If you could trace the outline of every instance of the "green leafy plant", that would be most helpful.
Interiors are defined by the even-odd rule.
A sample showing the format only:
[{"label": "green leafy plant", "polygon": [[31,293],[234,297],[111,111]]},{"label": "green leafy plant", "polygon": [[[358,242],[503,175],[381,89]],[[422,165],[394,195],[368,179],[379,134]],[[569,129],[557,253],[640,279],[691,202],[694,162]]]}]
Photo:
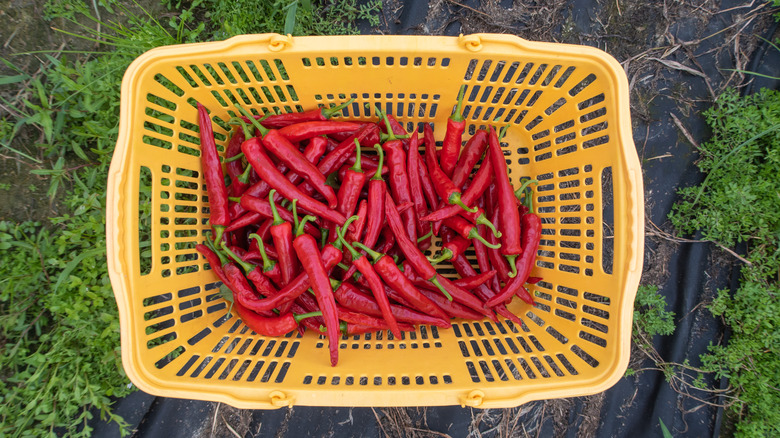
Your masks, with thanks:
[{"label": "green leafy plant", "polygon": [[741,284],[736,291],[721,290],[709,307],[714,315],[722,318],[733,334],[725,344],[710,345],[709,354],[702,356],[702,370],[729,379],[732,397],[731,410],[739,419],[736,425],[736,436],[770,436],[780,434],[780,412],[776,409],[780,402],[780,330],[780,245],[780,103],[780,92],[765,89],[754,95],[741,97],[735,90],[727,90],[704,115],[712,130],[712,139],[701,146],[698,167],[707,175],[700,185],[680,190],[682,201],[673,208],[670,218],[680,231],[688,233],[701,230],[704,238],[732,248],[740,245],[744,250],[746,263],[741,267]]},{"label": "green leafy plant", "polygon": [[674,319],[675,313],[666,310],[666,302],[664,297],[658,293],[658,287],[653,285],[640,285],[637,294],[635,302],[633,336],[636,343],[642,345],[648,343],[655,335],[669,335],[673,333],[675,328]]}]

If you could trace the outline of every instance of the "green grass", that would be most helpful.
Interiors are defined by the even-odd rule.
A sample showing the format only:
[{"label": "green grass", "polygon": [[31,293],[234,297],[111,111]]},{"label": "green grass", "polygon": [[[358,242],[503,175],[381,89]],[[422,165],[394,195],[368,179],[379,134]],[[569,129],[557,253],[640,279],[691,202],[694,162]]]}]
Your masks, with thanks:
[{"label": "green grass", "polygon": [[[122,76],[129,63],[143,52],[160,45],[220,39],[242,32],[280,32],[292,25],[295,34],[355,33],[354,21],[363,18],[376,23],[379,1],[359,8],[354,0],[296,5],[293,15],[291,2],[267,2],[199,0],[167,4],[175,13],[161,23],[135,6],[131,10],[112,0],[100,1],[102,17],[123,15],[123,24],[94,17],[86,2],[72,0],[49,3],[45,16],[67,20],[74,35],[103,42],[99,53],[39,54],[49,65],[40,73],[25,72],[15,66],[12,60],[3,60],[15,73],[0,79],[0,86],[9,87],[29,84],[23,99],[2,102],[19,116],[0,119],[0,149],[37,167],[34,173],[49,179],[48,196],[58,201],[62,215],[37,222],[0,222],[0,436],[91,436],[87,423],[95,412],[119,424],[124,435],[130,433],[122,419],[111,413],[112,398],[126,395],[133,390],[120,366],[118,314],[107,272],[105,229],[106,186],[107,174],[118,131],[119,90]],[[39,132],[45,141],[30,148],[22,145]],[[268,14],[255,14],[251,9],[257,3],[273,10]],[[95,31],[95,21],[101,21],[102,34]],[[39,152],[46,160],[38,160]]]},{"label": "green grass", "polygon": [[736,436],[780,436],[780,353],[780,239],[780,108],[780,91],[763,90],[753,96],[740,97],[735,90],[727,90],[704,115],[712,130],[712,138],[701,147],[698,167],[707,175],[701,185],[680,190],[682,201],[672,210],[671,220],[682,232],[691,233],[701,229],[704,238],[731,248],[744,248],[747,264],[742,266],[740,287],[735,291],[721,290],[709,307],[713,315],[722,318],[732,332],[730,339],[724,344],[711,346],[707,355],[702,356],[702,371],[729,378],[732,398],[731,411],[739,420],[736,425]]}]

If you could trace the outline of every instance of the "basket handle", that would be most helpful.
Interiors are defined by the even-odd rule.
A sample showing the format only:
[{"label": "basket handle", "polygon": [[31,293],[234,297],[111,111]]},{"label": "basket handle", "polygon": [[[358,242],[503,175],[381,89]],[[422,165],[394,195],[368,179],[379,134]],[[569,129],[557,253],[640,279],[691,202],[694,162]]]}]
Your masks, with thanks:
[{"label": "basket handle", "polygon": [[485,395],[483,391],[479,390],[471,390],[468,394],[459,396],[460,405],[465,408],[467,406],[476,408],[482,405],[484,400]]},{"label": "basket handle", "polygon": [[269,393],[270,402],[273,406],[278,408],[283,407],[292,407],[294,403],[294,397],[289,397],[283,392],[278,390],[274,390]]}]

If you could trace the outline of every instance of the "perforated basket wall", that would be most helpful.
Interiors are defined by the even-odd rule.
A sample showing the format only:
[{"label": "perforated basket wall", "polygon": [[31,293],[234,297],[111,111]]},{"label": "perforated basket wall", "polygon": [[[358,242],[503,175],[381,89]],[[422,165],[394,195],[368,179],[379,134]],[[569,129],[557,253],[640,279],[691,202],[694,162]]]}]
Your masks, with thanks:
[{"label": "perforated basket wall", "polygon": [[[158,395],[219,401],[246,408],[269,408],[293,405],[347,406],[466,405],[487,408],[515,406],[533,399],[582,395],[602,391],[618,380],[627,366],[633,302],[642,266],[643,199],[640,167],[631,137],[627,81],[621,68],[610,56],[593,48],[528,42],[515,37],[484,34],[458,38],[390,36],[321,37],[243,36],[222,42],[157,48],[138,58],[127,71],[122,86],[120,135],[110,171],[107,219],[109,271],[120,311],[122,361],[129,377],[141,390]],[[235,101],[259,111],[297,111],[357,98],[341,117],[369,120],[364,104],[379,104],[404,123],[432,122],[439,141],[462,83],[468,86],[465,110],[469,134],[496,118],[511,125],[503,145],[514,185],[522,175],[540,180],[534,204],[545,228],[533,275],[545,278],[530,289],[539,303],[535,309],[515,302],[509,307],[526,323],[521,327],[505,321],[455,322],[451,330],[423,327],[396,340],[386,332],[342,339],[339,366],[329,367],[326,340],[312,333],[268,340],[249,331],[218,296],[218,282],[194,247],[206,237],[205,193],[200,176],[199,145],[195,101],[211,109],[219,146],[225,146],[229,115]]]}]

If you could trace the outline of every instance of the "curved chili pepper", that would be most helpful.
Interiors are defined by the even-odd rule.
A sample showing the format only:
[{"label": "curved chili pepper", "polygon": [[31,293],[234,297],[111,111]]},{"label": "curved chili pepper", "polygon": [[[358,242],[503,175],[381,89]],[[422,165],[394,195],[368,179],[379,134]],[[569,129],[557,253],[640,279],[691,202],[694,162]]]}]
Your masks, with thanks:
[{"label": "curved chili pepper", "polygon": [[542,227],[540,217],[533,213],[529,213],[522,216],[522,237],[524,249],[523,253],[515,261],[516,265],[517,275],[509,281],[499,293],[484,304],[489,307],[502,303],[516,294],[528,304],[534,305],[533,298],[524,287],[534,263],[536,256],[541,234]]},{"label": "curved chili pepper", "polygon": [[[356,99],[350,99],[350,100],[332,108],[320,107],[312,110],[296,113],[291,113],[261,116],[252,116],[256,119],[262,119],[262,124],[269,128],[280,128],[299,123],[313,121],[325,121],[334,115],[340,112]],[[245,121],[249,122],[249,118],[245,118]]]},{"label": "curved chili pepper", "polygon": [[[382,314],[378,304],[373,298],[350,283],[345,281],[341,283],[334,293],[336,299],[339,304],[354,311],[363,313],[374,316],[381,316]],[[415,324],[423,324],[446,328],[451,326],[448,320],[423,313],[395,304],[391,304],[391,309],[397,321]]]},{"label": "curved chili pepper", "polygon": [[[462,255],[452,261],[453,266],[461,276],[472,276],[477,273],[465,257]],[[501,304],[493,307],[493,310],[498,314],[520,325],[524,324],[519,318],[506,308],[505,304]],[[474,289],[473,291],[481,300],[486,301],[493,297],[496,293],[484,284]]]},{"label": "curved chili pepper", "polygon": [[[473,310],[466,306],[454,301],[449,301],[443,296],[428,289],[423,288],[418,289],[421,294],[429,299],[442,309],[447,316],[447,319],[452,318],[459,318],[473,320],[479,320],[483,318],[483,315]],[[391,294],[391,298],[395,300],[395,296]]]},{"label": "curved chili pepper", "polygon": [[352,216],[356,208],[361,191],[366,180],[366,176],[361,167],[361,148],[359,142],[355,139],[356,153],[356,161],[353,167],[347,171],[337,194],[338,204],[337,210],[346,217]]},{"label": "curved chili pepper", "polygon": [[[300,151],[288,139],[281,135],[279,131],[274,129],[267,129],[252,119],[262,138],[262,144],[265,150],[269,151],[289,168],[303,178],[318,192],[326,199],[330,208],[335,208],[337,204],[337,198],[333,188],[326,184],[326,178],[313,163],[306,159]],[[236,105],[239,110],[250,115],[252,115],[240,106]]]},{"label": "curved chili pepper", "polygon": [[358,252],[345,240],[342,232],[337,229],[340,232],[338,237],[342,244],[350,253],[352,257],[352,263],[363,276],[381,309],[383,317],[390,328],[394,335],[400,337],[400,330],[397,322],[392,313],[387,295],[385,293],[382,281],[365,255]]},{"label": "curved chili pepper", "polygon": [[445,135],[442,146],[440,159],[441,165],[441,170],[445,173],[447,177],[452,177],[455,168],[457,164],[461,148],[462,135],[465,129],[465,121],[462,114],[463,99],[466,85],[462,85],[459,91],[456,107],[452,116],[448,117]]},{"label": "curved chili pepper", "polygon": [[273,163],[265,153],[262,145],[256,137],[246,141],[242,145],[242,150],[254,169],[262,174],[263,179],[267,181],[270,186],[278,191],[280,195],[288,199],[297,199],[300,207],[328,221],[334,222],[340,225],[346,221],[345,217],[336,211],[317,201],[310,196],[304,193],[297,187],[293,185],[274,167]]},{"label": "curved chili pepper", "polygon": [[523,252],[520,233],[520,219],[516,203],[516,198],[508,176],[507,164],[503,155],[495,129],[491,127],[489,135],[489,155],[493,167],[498,196],[498,206],[501,216],[501,253],[506,256],[512,270],[509,275],[511,279],[517,275],[515,259]]},{"label": "curved chili pepper", "polygon": [[[269,194],[269,200],[274,221],[269,230],[276,249],[279,255],[279,263],[282,275],[282,286],[286,285],[295,277],[298,270],[299,264],[292,247],[293,239],[293,227],[291,223],[282,219],[277,210],[274,200],[275,190],[271,190]],[[293,210],[293,217],[296,218],[295,207]],[[293,199],[293,206],[297,202]]]},{"label": "curved chili pepper", "polygon": [[[418,169],[421,158],[419,152],[419,139],[416,131],[409,140],[409,150],[407,154],[407,172],[409,183],[409,190],[412,202],[414,203],[414,210],[416,219],[416,223],[418,227],[417,234],[422,236],[425,232],[423,225],[420,219],[426,212],[426,203],[423,191],[420,175]],[[418,238],[418,243],[421,241]]]},{"label": "curved chili pepper", "polygon": [[[462,193],[453,183],[447,175],[440,168],[436,158],[435,144],[431,140],[433,135],[427,135],[424,142],[426,151],[425,158],[427,166],[434,188],[439,196],[449,204],[459,206],[463,209],[470,212],[475,212],[476,208],[471,208],[462,202]],[[426,125],[423,129],[431,130],[430,125]]]},{"label": "curved chili pepper", "polygon": [[400,295],[412,306],[432,316],[446,320],[448,319],[446,313],[430,299],[421,294],[417,288],[408,280],[400,270],[391,257],[373,250],[359,243],[355,243],[355,246],[361,249],[371,256],[374,261],[374,268],[384,280],[386,284]]},{"label": "curved chili pepper", "polygon": [[[409,185],[409,178],[407,172],[407,160],[402,141],[395,136],[390,125],[387,114],[383,113],[377,106],[376,112],[384,121],[389,135],[388,140],[381,146],[384,150],[389,173],[388,177],[390,190],[397,204],[401,204],[409,202],[413,202]],[[410,239],[416,242],[417,238],[417,230],[422,228],[418,225],[417,216],[413,210],[403,214],[405,228]]]},{"label": "curved chili pepper", "polygon": [[277,337],[282,336],[296,329],[298,325],[303,319],[322,315],[322,312],[313,312],[296,315],[292,313],[286,313],[282,315],[274,317],[265,317],[261,316],[240,304],[240,302],[235,302],[234,307],[239,317],[251,330],[260,335]]},{"label": "curved chili pepper", "polygon": [[[294,249],[305,271],[308,275],[318,303],[324,317],[329,346],[331,365],[335,366],[338,361],[339,335],[339,327],[338,314],[330,281],[315,238],[302,232],[302,227],[300,227],[293,242]],[[307,216],[303,219],[304,223],[311,216]]]},{"label": "curved chili pepper", "polygon": [[453,184],[462,190],[472,171],[482,157],[487,145],[487,139],[488,133],[484,130],[479,130],[467,141],[461,153],[456,166],[453,171],[452,178]]},{"label": "curved chili pepper", "polygon": [[363,125],[362,123],[342,121],[309,121],[297,123],[279,129],[278,132],[288,140],[293,143],[319,136],[343,132],[349,132],[353,133],[359,130]]},{"label": "curved chili pepper", "polygon": [[207,110],[202,104],[197,103],[201,149],[201,161],[203,174],[207,190],[209,206],[209,221],[216,231],[215,241],[221,241],[221,237],[225,227],[229,225],[230,219],[227,188],[225,184],[222,166],[214,138],[212,123]]}]

